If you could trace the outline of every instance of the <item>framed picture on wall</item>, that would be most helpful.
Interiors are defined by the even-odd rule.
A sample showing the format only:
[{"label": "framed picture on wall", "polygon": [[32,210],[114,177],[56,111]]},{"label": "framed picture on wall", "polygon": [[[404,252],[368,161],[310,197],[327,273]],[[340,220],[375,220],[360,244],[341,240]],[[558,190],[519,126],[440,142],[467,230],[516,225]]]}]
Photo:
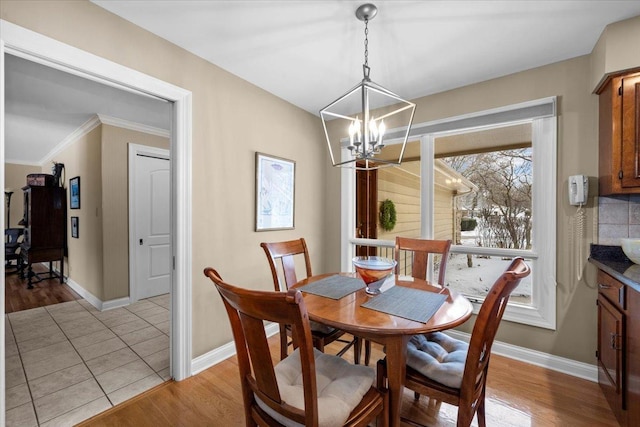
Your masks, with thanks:
[{"label": "framed picture on wall", "polygon": [[255,230],[260,231],[289,229],[294,229],[295,183],[295,162],[290,160],[264,154],[256,152],[256,219]]},{"label": "framed picture on wall", "polygon": [[70,209],[80,209],[80,178],[78,175],[77,177],[71,178],[69,182],[70,200]]},{"label": "framed picture on wall", "polygon": [[79,236],[79,218],[75,216],[71,216],[71,237],[74,238],[78,238]]}]

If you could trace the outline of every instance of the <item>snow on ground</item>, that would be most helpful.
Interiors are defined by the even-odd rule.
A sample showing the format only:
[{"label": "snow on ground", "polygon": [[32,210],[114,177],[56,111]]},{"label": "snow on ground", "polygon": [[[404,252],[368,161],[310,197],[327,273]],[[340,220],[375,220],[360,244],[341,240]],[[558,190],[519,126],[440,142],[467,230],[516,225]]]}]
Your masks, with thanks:
[{"label": "snow on ground", "polygon": [[[467,267],[468,256],[465,254],[457,254],[451,254],[447,263],[446,276],[446,285],[463,293],[470,296],[485,296],[494,283],[511,263],[512,259],[504,259],[501,257],[488,257],[472,255],[472,267]],[[521,281],[519,285],[512,294],[510,301],[522,303],[531,303],[531,275]],[[467,246],[476,246],[475,241],[475,231],[469,232],[462,232],[462,245]]]}]

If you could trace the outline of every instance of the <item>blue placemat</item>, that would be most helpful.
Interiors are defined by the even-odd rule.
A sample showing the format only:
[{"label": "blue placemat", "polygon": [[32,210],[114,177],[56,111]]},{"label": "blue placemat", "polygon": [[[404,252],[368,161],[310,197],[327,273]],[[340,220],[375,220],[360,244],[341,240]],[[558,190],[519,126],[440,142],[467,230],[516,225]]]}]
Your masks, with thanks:
[{"label": "blue placemat", "polygon": [[399,286],[395,286],[364,303],[360,306],[419,322],[426,323],[436,312],[448,297],[446,295],[405,287]]},{"label": "blue placemat", "polygon": [[301,291],[337,300],[356,291],[365,287],[364,282],[359,278],[348,277],[339,275],[334,275],[322,279],[299,288]]}]

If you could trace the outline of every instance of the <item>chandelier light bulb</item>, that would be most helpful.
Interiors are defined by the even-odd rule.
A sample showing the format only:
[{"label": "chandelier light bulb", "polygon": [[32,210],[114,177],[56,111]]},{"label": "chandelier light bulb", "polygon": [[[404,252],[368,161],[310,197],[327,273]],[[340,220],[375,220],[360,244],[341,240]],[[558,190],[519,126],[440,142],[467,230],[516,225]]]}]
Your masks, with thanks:
[{"label": "chandelier light bulb", "polygon": [[369,126],[369,130],[371,137],[371,143],[374,144],[377,142],[378,138],[378,129],[375,121],[375,117],[370,120]]}]

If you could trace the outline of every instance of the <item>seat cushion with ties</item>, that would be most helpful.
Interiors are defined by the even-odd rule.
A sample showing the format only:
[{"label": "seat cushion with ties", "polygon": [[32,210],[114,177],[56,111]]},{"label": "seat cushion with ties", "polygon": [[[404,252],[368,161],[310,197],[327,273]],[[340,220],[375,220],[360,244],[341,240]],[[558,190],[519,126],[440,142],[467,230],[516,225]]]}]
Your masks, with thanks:
[{"label": "seat cushion with ties", "polygon": [[464,371],[468,348],[468,344],[464,342],[451,338],[445,334],[440,332],[436,332],[428,334],[413,336],[408,344],[407,351],[407,365],[429,378],[443,385],[454,388],[460,388]]},{"label": "seat cushion with ties", "polygon": [[[360,365],[354,365],[339,357],[323,353],[314,348],[318,402],[319,426],[329,427],[343,425],[355,407],[359,404],[374,382],[376,372],[371,368]],[[299,351],[296,350],[276,365],[275,372],[282,400],[288,404],[300,409],[304,409],[304,399]],[[257,398],[259,406],[272,417],[285,426],[302,426],[286,418],[271,409]]]}]

